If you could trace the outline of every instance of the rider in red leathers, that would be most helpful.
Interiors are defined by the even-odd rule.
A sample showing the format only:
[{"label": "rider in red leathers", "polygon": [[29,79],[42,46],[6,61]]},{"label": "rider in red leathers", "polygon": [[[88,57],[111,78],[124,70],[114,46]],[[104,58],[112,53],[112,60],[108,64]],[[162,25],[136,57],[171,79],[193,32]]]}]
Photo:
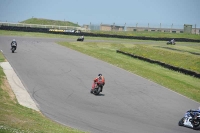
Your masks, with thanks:
[{"label": "rider in red leathers", "polygon": [[[103,74],[98,74],[98,77],[95,78],[93,84],[92,83],[92,88],[90,92],[92,93],[95,88],[96,84],[98,83],[102,83],[104,87],[105,83],[105,78],[101,75]],[[102,86],[101,91],[102,93],[103,88]]]}]

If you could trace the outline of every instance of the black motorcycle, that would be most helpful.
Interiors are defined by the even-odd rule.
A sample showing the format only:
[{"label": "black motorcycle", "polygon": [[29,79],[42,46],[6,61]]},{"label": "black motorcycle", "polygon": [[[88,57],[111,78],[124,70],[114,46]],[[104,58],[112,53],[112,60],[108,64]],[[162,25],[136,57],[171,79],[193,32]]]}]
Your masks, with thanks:
[{"label": "black motorcycle", "polygon": [[200,112],[191,110],[190,110],[186,112],[183,118],[179,121],[178,125],[181,126],[183,126],[191,128],[195,130],[200,130]]},{"label": "black motorcycle", "polygon": [[79,41],[84,41],[84,38],[80,37],[76,40]]},{"label": "black motorcycle", "polygon": [[11,50],[13,54],[16,49],[16,46],[12,46],[11,49]]},{"label": "black motorcycle", "polygon": [[167,45],[172,44],[170,45],[175,45],[177,43],[170,41],[169,42],[168,40]]}]

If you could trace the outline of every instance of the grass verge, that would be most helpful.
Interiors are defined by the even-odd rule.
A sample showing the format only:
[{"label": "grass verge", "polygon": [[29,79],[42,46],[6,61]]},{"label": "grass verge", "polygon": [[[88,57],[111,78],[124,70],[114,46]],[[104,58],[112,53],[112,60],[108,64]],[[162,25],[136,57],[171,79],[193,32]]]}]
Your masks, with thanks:
[{"label": "grass verge", "polygon": [[[164,47],[159,47],[147,45],[135,45],[131,48],[127,48],[123,47],[118,50],[122,51],[139,56],[162,62],[170,65],[185,69],[190,70],[195,72],[200,73],[200,49],[195,51],[199,52],[199,55],[194,54],[189,50],[194,51],[193,49],[188,47],[188,51],[182,50],[183,49],[182,47],[184,46],[176,46]],[[198,49],[197,47],[196,49]]]},{"label": "grass verge", "polygon": [[121,31],[92,31],[92,33],[106,34],[117,35],[132,36],[140,36],[147,37],[162,38],[174,38],[176,40],[175,38],[184,38],[193,39],[200,40],[200,35],[196,34],[192,34],[180,33],[172,33],[160,32],[156,32],[140,31],[125,31],[127,32]]},{"label": "grass verge", "polygon": [[[4,73],[2,68],[0,66],[0,133],[82,133],[82,131],[79,131],[75,129],[70,128],[52,121],[41,114],[41,113],[28,108],[20,105],[17,101],[15,96],[12,91],[7,81]],[[0,62],[5,61],[4,57],[0,51]]]},{"label": "grass verge", "polygon": [[47,19],[35,18],[32,18],[25,20],[20,23],[32,24],[36,24],[47,25],[51,25],[66,26],[74,26],[79,27],[79,25],[68,21],[54,20]]}]

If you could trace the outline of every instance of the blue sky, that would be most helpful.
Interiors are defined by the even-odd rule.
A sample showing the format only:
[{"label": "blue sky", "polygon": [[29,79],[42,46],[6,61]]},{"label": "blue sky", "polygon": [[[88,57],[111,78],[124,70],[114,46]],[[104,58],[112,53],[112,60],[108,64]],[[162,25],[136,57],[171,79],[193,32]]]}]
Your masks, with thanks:
[{"label": "blue sky", "polygon": [[151,27],[152,25],[159,26],[161,22],[161,26],[169,26],[169,28],[172,24],[175,26],[181,26],[185,24],[190,24],[195,25],[200,28],[200,0],[0,0],[0,21],[16,22],[25,20],[33,17],[38,18],[43,18],[57,20],[64,20],[76,23],[80,25],[87,24],[102,24],[100,23],[107,24],[124,25],[126,22],[126,25],[136,25],[138,22],[138,26],[148,26],[148,22]]}]

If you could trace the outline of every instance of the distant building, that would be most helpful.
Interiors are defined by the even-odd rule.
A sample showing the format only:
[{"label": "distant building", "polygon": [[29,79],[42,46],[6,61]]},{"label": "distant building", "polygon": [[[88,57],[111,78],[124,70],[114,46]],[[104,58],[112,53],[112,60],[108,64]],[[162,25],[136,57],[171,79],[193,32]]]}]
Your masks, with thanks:
[{"label": "distant building", "polygon": [[184,24],[183,29],[167,28],[159,28],[143,27],[128,27],[115,25],[113,24],[114,25],[104,24],[100,24],[100,26],[94,25],[83,25],[84,28],[88,30],[92,30],[109,31],[139,31],[137,32],[141,31],[156,32],[160,32],[177,33],[185,33],[200,34],[200,28],[196,28],[196,27],[194,28],[190,25],[185,25]]},{"label": "distant building", "polygon": [[191,30],[192,34],[200,34],[200,28],[192,28],[192,32]]},{"label": "distant building", "polygon": [[103,24],[100,25],[100,30],[105,31],[124,31],[125,26],[109,25]]},{"label": "distant building", "polygon": [[83,25],[82,27],[86,29],[86,30],[90,30],[90,26],[88,25]]},{"label": "distant building", "polygon": [[184,24],[184,33],[192,33],[192,25]]},{"label": "distant building", "polygon": [[154,32],[154,31],[158,32],[162,32],[177,33],[183,33],[183,29],[177,29],[163,28],[156,28],[142,27],[128,27],[127,26],[126,31],[150,31]]}]

